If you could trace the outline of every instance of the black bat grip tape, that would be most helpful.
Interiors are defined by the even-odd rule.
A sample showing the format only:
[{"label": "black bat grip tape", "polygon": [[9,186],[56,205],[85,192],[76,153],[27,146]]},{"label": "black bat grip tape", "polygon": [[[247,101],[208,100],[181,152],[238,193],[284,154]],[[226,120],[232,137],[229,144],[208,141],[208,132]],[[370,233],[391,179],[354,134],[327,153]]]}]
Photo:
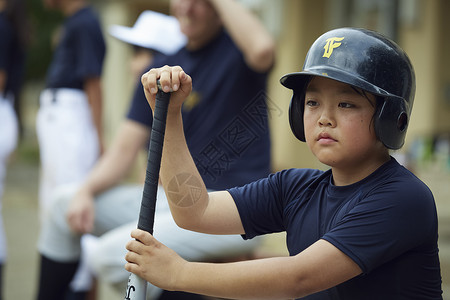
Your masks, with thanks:
[{"label": "black bat grip tape", "polygon": [[147,165],[146,174],[141,205],[138,223],[138,228],[144,230],[153,234],[153,230],[157,192],[162,153],[165,131],[167,113],[170,97],[170,93],[165,93],[159,88],[157,93],[150,140]]}]

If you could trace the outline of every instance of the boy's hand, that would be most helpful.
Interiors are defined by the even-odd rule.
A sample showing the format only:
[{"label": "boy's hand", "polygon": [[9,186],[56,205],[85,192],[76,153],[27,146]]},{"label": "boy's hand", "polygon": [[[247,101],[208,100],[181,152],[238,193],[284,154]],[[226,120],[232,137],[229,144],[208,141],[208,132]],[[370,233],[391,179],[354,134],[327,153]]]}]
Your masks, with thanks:
[{"label": "boy's hand", "polygon": [[157,81],[159,79],[164,92],[172,92],[168,113],[180,111],[183,102],[191,92],[192,88],[192,80],[190,76],[184,72],[180,66],[171,67],[166,65],[165,67],[151,69],[140,78],[143,86],[145,95],[150,106],[154,111],[156,93],[158,92]]},{"label": "boy's hand", "polygon": [[126,270],[135,274],[149,282],[165,290],[173,290],[176,286],[178,280],[178,276],[183,273],[183,268],[188,263],[172,250],[167,247],[158,241],[149,233],[139,229],[132,230],[131,236],[136,240],[129,241],[126,246],[128,252],[125,257],[127,261],[125,268]]}]

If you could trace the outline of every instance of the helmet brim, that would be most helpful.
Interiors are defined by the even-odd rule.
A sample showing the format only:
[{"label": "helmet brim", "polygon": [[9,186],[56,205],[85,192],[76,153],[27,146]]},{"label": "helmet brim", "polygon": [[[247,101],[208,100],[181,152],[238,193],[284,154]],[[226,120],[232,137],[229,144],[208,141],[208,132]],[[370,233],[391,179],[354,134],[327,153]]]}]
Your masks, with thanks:
[{"label": "helmet brim", "polygon": [[306,89],[306,82],[309,81],[312,76],[317,76],[334,80],[344,83],[363,90],[378,96],[400,98],[368,82],[361,78],[355,77],[355,74],[350,74],[334,68],[326,67],[328,68],[311,68],[307,70],[298,72],[290,73],[285,75],[281,77],[280,82],[282,85],[297,92],[304,92],[304,89]]}]

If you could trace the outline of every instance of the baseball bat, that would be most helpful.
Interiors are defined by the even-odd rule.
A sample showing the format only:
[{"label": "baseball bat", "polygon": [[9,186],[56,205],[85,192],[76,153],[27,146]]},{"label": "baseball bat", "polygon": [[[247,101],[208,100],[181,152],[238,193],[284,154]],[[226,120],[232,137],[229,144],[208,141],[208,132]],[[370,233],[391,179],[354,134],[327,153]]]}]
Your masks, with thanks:
[{"label": "baseball bat", "polygon": [[[162,152],[164,139],[167,113],[170,96],[170,92],[168,93],[163,92],[158,80],[158,91],[156,96],[156,100],[149,146],[146,174],[138,223],[138,228],[144,230],[153,234],[153,228],[157,193]],[[132,273],[131,273],[129,277],[125,298],[125,300],[146,300],[147,281]]]}]

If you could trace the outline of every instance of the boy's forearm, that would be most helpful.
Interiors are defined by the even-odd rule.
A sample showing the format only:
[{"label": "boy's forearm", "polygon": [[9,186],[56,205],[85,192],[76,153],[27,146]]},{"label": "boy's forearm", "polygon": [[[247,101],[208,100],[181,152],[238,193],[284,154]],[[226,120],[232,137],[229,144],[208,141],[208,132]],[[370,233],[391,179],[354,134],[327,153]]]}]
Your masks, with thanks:
[{"label": "boy's forearm", "polygon": [[206,206],[208,199],[207,191],[202,179],[191,156],[185,140],[182,122],[181,112],[168,114],[160,173],[161,181],[167,196],[170,207],[175,221],[180,227],[192,229],[196,221],[199,220]]},{"label": "boy's forearm", "polygon": [[[301,292],[300,283],[292,272],[292,257],[278,257],[272,258],[221,264],[188,262],[180,272],[174,287],[175,290],[180,290],[222,298],[239,299],[289,299],[307,295],[305,291]],[[285,279],[290,277],[290,281]]]}]

